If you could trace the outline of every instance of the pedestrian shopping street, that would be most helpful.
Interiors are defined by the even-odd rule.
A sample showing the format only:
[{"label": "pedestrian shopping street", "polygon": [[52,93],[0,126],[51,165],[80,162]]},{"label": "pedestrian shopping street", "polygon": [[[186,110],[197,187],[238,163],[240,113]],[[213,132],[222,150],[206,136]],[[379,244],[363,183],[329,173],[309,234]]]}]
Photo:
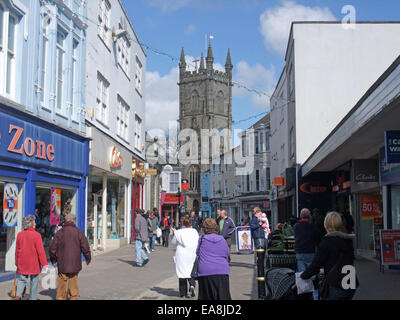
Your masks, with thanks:
[{"label": "pedestrian shopping street", "polygon": [[[83,265],[83,269],[79,276],[80,300],[194,300],[198,298],[184,299],[179,297],[178,280],[175,273],[175,266],[173,260],[174,250],[173,246],[166,248],[157,245],[155,252],[150,253],[150,262],[143,268],[135,268],[134,246],[130,245],[111,252],[96,255],[89,266]],[[375,262],[363,259],[356,259],[357,272],[361,285],[353,300],[395,300],[400,299],[400,275],[398,271],[386,270],[384,274],[379,274],[379,265]],[[253,265],[254,255],[240,255],[233,253],[231,257],[232,261],[230,267],[230,289],[233,300],[257,300],[256,270]],[[39,300],[54,300],[56,295],[56,289],[43,289],[41,280],[39,281],[38,296]],[[0,300],[10,300],[11,281],[0,283]],[[29,287],[28,294],[25,299],[29,299]]]}]

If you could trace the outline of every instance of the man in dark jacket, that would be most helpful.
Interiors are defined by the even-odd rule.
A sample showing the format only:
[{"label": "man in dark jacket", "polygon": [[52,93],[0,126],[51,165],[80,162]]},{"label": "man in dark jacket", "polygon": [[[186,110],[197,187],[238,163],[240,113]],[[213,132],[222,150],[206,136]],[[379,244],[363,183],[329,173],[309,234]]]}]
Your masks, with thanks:
[{"label": "man in dark jacket", "polygon": [[[296,255],[298,272],[302,272],[308,268],[311,264],[314,258],[315,254],[316,247],[322,238],[322,234],[318,230],[311,222],[311,214],[309,209],[305,208],[301,210],[299,222],[294,225],[293,229],[295,236],[295,241],[294,248]],[[318,300],[318,291],[314,291],[314,299]]]},{"label": "man in dark jacket", "polygon": [[221,219],[219,223],[219,234],[223,236],[227,243],[230,250],[231,250],[232,240],[232,236],[234,233],[236,227],[233,221],[229,216],[228,218],[226,211],[222,209],[220,215]]},{"label": "man in dark jacket", "polygon": [[[148,241],[149,236],[148,231],[147,222],[145,218],[143,217],[144,211],[140,209],[136,209],[135,229],[136,235],[135,243],[136,247],[136,264],[139,268],[140,267],[144,266],[149,260],[148,256],[145,254],[144,249],[143,250],[146,241]],[[143,262],[142,260],[143,257]]]},{"label": "man in dark jacket", "polygon": [[78,275],[82,268],[81,255],[83,253],[87,265],[89,265],[91,258],[90,246],[89,245],[88,240],[84,234],[75,224],[76,218],[72,213],[65,216],[65,223],[62,229],[56,233],[49,249],[49,253],[52,264],[58,264],[58,271],[57,300],[66,300],[68,286],[68,300],[77,300],[79,296]]},{"label": "man in dark jacket", "polygon": [[159,226],[161,228],[162,232],[162,244],[164,247],[168,247],[169,243],[169,238],[170,230],[172,222],[170,218],[168,213],[165,213],[164,219],[163,217],[161,220]]},{"label": "man in dark jacket", "polygon": [[196,215],[195,211],[192,210],[190,214],[190,220],[192,223],[192,227],[198,231],[199,233],[200,229],[199,219]]}]

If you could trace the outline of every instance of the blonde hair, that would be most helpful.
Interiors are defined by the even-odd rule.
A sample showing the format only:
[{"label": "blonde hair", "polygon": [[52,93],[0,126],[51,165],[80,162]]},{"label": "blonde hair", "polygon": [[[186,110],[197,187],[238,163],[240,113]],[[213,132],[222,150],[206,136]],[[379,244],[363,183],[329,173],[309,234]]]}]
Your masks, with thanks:
[{"label": "blonde hair", "polygon": [[324,221],[324,226],[327,232],[329,233],[337,231],[343,231],[344,226],[343,223],[341,215],[337,212],[331,212],[327,214]]}]

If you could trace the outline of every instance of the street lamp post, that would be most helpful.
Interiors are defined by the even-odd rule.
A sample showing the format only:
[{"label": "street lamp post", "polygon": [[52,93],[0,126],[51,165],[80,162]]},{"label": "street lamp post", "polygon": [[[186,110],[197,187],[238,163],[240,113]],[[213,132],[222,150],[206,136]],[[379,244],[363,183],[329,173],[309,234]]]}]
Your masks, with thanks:
[{"label": "street lamp post", "polygon": [[265,299],[266,294],[265,283],[265,274],[264,265],[266,250],[266,244],[265,239],[256,239],[255,244],[257,256],[257,274],[258,294],[258,298],[262,300]]},{"label": "street lamp post", "polygon": [[179,186],[178,188],[178,208],[176,216],[176,220],[175,223],[177,229],[179,225],[180,208],[181,206],[181,190]]}]

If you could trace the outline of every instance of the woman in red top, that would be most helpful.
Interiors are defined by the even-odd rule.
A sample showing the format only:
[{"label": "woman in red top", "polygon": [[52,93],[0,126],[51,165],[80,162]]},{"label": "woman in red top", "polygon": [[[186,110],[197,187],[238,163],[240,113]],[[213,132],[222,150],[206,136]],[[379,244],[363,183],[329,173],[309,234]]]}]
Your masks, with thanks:
[{"label": "woman in red top", "polygon": [[48,263],[44,249],[41,235],[35,231],[36,224],[35,221],[35,216],[29,215],[23,219],[23,231],[18,234],[16,243],[15,262],[16,263],[18,276],[17,285],[16,299],[19,300],[27,284],[28,278],[30,278],[30,300],[37,300],[37,288],[39,276],[42,266],[47,272]]}]

